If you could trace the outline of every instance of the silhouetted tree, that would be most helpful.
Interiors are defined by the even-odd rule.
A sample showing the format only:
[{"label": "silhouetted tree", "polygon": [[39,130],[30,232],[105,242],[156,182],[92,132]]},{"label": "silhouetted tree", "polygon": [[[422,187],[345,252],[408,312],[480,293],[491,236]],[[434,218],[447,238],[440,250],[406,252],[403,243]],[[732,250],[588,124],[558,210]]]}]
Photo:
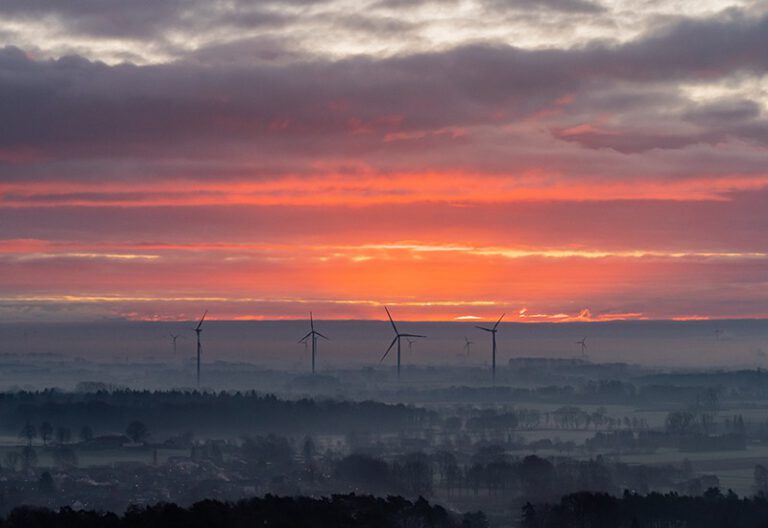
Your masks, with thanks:
[{"label": "silhouetted tree", "polygon": [[88,442],[92,440],[93,438],[93,431],[91,427],[86,425],[82,427],[79,433],[79,437],[82,443],[83,442]]},{"label": "silhouetted tree", "polygon": [[65,444],[69,442],[71,438],[71,431],[68,427],[59,426],[56,430],[56,437],[57,443],[61,444]]},{"label": "silhouetted tree", "polygon": [[335,467],[335,475],[338,479],[362,486],[371,491],[377,491],[382,489],[388,484],[390,471],[387,463],[379,459],[374,458],[368,455],[358,454],[353,454],[344,458],[337,463]]},{"label": "silhouetted tree", "polygon": [[306,497],[277,497],[268,495],[264,497],[241,501],[235,504],[209,500],[198,502],[187,508],[166,504],[129,508],[121,517],[115,514],[90,511],[75,511],[66,507],[56,511],[31,507],[24,507],[13,510],[2,525],[14,528],[88,528],[189,527],[269,526],[299,528],[333,527],[346,528],[362,527],[369,528],[417,527],[430,528],[488,528],[485,516],[480,512],[460,517],[450,514],[443,507],[430,505],[426,500],[420,499],[412,503],[400,497],[379,498],[352,495],[336,496],[318,499]]},{"label": "silhouetted tree", "polygon": [[552,493],[556,475],[554,467],[549,461],[534,455],[531,455],[524,458],[519,467],[519,472],[524,494],[526,497],[537,498],[548,498]]},{"label": "silhouetted tree", "polygon": [[539,524],[537,519],[536,508],[530,502],[526,502],[522,508],[521,528],[538,528]]},{"label": "silhouetted tree", "polygon": [[668,414],[665,422],[667,431],[671,434],[675,434],[682,435],[692,433],[695,421],[695,415],[688,411],[675,411]]},{"label": "silhouetted tree", "polygon": [[44,471],[41,475],[37,483],[38,491],[45,494],[53,494],[55,491],[55,487],[53,479],[51,475],[48,471]]},{"label": "silhouetted tree", "polygon": [[451,489],[456,482],[460,471],[455,457],[452,453],[445,451],[438,451],[433,457],[435,461],[440,479],[441,485],[447,488],[449,494]]},{"label": "silhouetted tree", "polygon": [[476,512],[471,512],[465,513],[462,519],[462,528],[488,528],[489,524],[488,520],[485,514],[481,510]]},{"label": "silhouetted tree", "polygon": [[41,439],[45,447],[47,444],[50,439],[53,432],[53,426],[48,421],[44,421],[40,426],[39,430]]},{"label": "silhouetted tree", "polygon": [[134,443],[143,443],[147,439],[149,434],[148,430],[146,426],[143,422],[136,420],[129,424],[126,430],[126,436],[131,439]]},{"label": "silhouetted tree", "polygon": [[755,465],[753,476],[754,474],[754,490],[756,495],[764,496],[768,496],[768,470],[762,465]]},{"label": "silhouetted tree", "polygon": [[25,425],[22,428],[19,434],[20,437],[26,439],[28,446],[31,446],[33,439],[37,436],[37,432],[36,428],[32,425],[30,421],[26,421]]},{"label": "silhouetted tree", "polygon": [[407,456],[402,468],[401,473],[403,479],[409,491],[414,495],[423,496],[429,496],[432,492],[432,468],[428,457],[423,453],[413,453]]}]

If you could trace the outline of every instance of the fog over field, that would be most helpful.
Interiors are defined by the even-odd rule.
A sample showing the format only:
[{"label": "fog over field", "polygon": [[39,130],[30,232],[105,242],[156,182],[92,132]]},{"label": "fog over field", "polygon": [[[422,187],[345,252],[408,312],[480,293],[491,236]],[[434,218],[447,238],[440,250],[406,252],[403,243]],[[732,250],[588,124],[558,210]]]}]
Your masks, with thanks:
[{"label": "fog over field", "polygon": [[[643,321],[591,323],[501,323],[498,338],[498,364],[517,357],[574,358],[581,356],[577,342],[586,336],[590,360],[602,362],[624,362],[647,366],[682,367],[768,367],[768,320],[722,320],[718,321]],[[153,361],[182,362],[191,360],[195,354],[194,322],[153,322],[106,321],[90,323],[39,323],[0,324],[0,354],[57,354],[107,363]],[[204,362],[238,361],[264,367],[300,371],[309,367],[308,353],[298,341],[309,331],[309,321],[206,321],[202,337]],[[423,334],[428,338],[415,340],[411,353],[403,340],[403,365],[461,365],[483,366],[490,362],[490,336],[474,327],[488,323],[482,321],[468,322],[397,322],[402,331]],[[331,340],[318,342],[318,367],[336,369],[377,365],[393,336],[391,325],[384,321],[319,321],[315,324]],[[180,335],[174,357],[170,334]],[[465,337],[472,341],[470,355],[464,351]],[[387,358],[383,366],[392,365],[392,358]]]}]

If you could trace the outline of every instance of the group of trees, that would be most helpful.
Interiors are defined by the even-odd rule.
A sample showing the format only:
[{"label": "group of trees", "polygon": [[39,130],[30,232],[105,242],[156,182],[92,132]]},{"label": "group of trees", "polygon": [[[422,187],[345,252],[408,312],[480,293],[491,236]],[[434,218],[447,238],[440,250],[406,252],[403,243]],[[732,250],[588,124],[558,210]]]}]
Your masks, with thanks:
[{"label": "group of trees", "polygon": [[520,408],[501,411],[490,409],[483,409],[467,419],[465,423],[466,430],[472,432],[499,431],[507,431],[517,429],[535,429],[543,426],[551,428],[569,429],[610,428],[625,426],[639,428],[643,424],[636,417],[633,423],[629,417],[624,422],[619,418],[608,416],[604,407],[591,412],[586,411],[576,406],[563,406],[551,412],[542,412],[536,409]]},{"label": "group of trees", "polygon": [[[57,446],[64,446],[70,443],[72,438],[71,430],[67,427],[61,426],[54,428],[49,421],[43,421],[39,427],[35,427],[28,419],[19,433],[19,437],[26,441],[27,446],[32,446],[33,441],[39,436],[42,442],[44,447],[49,447],[54,440]],[[127,437],[137,444],[143,442],[148,438],[149,433],[146,425],[140,421],[134,420],[128,426],[125,433]],[[87,443],[93,440],[94,436],[93,429],[87,425],[81,428],[79,434],[79,439],[81,443]]]},{"label": "group of trees", "polygon": [[[70,427],[60,426],[55,428],[50,422],[46,420],[41,423],[37,428],[31,421],[27,420],[24,424],[19,433],[19,437],[26,441],[29,446],[38,436],[46,448],[52,441],[59,445],[64,445],[70,443],[72,439],[72,433]],[[93,432],[89,426],[83,426],[80,431],[79,437],[81,441],[89,441],[93,436]]]},{"label": "group of trees", "polygon": [[142,528],[148,526],[175,528],[228,528],[234,526],[289,526],[293,528],[312,528],[320,526],[339,528],[392,528],[409,526],[431,528],[488,528],[487,520],[481,512],[459,515],[450,513],[440,506],[430,504],[423,499],[412,502],[399,497],[380,498],[352,495],[335,495],[328,498],[280,497],[268,496],[232,503],[206,500],[185,508],[172,504],[161,504],[145,507],[132,507],[123,515],[90,511],[76,511],[67,508],[58,511],[30,508],[16,508],[4,519],[0,520],[0,528]]},{"label": "group of trees", "polygon": [[55,464],[59,467],[64,468],[74,467],[78,464],[77,454],[70,444],[72,436],[69,428],[61,426],[55,428],[49,421],[43,421],[38,428],[27,420],[19,432],[19,436],[26,444],[18,451],[11,451],[7,452],[3,461],[6,468],[13,470],[19,469],[28,470],[38,465],[38,455],[32,444],[35,439],[39,436],[45,448],[50,450]]},{"label": "group of trees", "polygon": [[[199,434],[235,435],[268,433],[293,434],[302,432],[323,433],[335,433],[339,431],[386,432],[427,428],[439,418],[436,412],[417,407],[368,401],[359,402],[309,399],[285,400],[251,391],[247,392],[145,391],[124,390],[89,393],[68,393],[52,390],[35,392],[0,393],[0,423],[21,427],[27,422],[46,423],[57,422],[61,428],[75,428],[84,423],[104,431],[118,431],[130,417],[146,424],[151,430],[170,435],[185,431],[193,424]],[[42,435],[42,431],[35,427],[28,432],[33,436]],[[54,438],[50,431],[45,439]]]},{"label": "group of trees", "polygon": [[[59,468],[66,469],[78,466],[78,456],[72,444],[72,434],[69,428],[61,426],[55,428],[49,421],[43,421],[38,428],[31,421],[26,421],[19,432],[19,437],[26,443],[17,451],[8,451],[5,455],[3,462],[4,467],[11,470],[28,470],[36,466],[39,461],[38,455],[33,443],[35,439],[40,438],[44,449],[50,452],[54,463]],[[148,437],[149,433],[146,425],[139,421],[132,421],[126,429],[126,436],[135,443],[143,443]],[[81,444],[87,444],[93,440],[94,436],[91,426],[84,426],[80,429],[79,438]]]},{"label": "group of trees", "polygon": [[764,497],[740,498],[731,492],[724,494],[717,488],[711,488],[700,496],[682,496],[675,493],[642,495],[626,492],[619,497],[601,493],[582,492],[563,496],[558,504],[538,504],[526,503],[522,510],[521,522],[522,528],[560,528],[567,527],[614,528],[662,528],[685,527],[708,528],[764,528],[768,519],[768,500]]},{"label": "group of trees", "polygon": [[559,458],[553,461],[533,455],[517,459],[508,458],[500,446],[489,445],[477,451],[469,464],[459,464],[453,453],[442,451],[429,455],[417,453],[401,456],[389,463],[369,455],[353,454],[335,462],[334,477],[351,485],[353,489],[361,489],[376,493],[396,492],[411,495],[428,495],[437,487],[449,495],[454,494],[520,496],[542,500],[581,490],[616,493],[625,487],[645,492],[655,485],[669,486],[678,485],[685,491],[692,476],[685,468],[671,465],[650,468],[606,461],[600,457],[589,460]]}]

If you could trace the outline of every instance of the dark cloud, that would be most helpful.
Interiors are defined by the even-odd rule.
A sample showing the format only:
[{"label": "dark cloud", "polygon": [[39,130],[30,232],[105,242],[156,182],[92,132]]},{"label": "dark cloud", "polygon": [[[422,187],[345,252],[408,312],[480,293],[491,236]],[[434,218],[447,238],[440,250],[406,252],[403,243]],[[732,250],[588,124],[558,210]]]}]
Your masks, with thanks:
[{"label": "dark cloud", "polygon": [[484,0],[484,6],[495,11],[518,11],[543,10],[579,14],[595,14],[605,12],[605,7],[596,2],[588,0]]},{"label": "dark cloud", "polygon": [[426,6],[445,8],[455,8],[460,4],[460,0],[422,0],[418,1],[410,0],[375,0],[371,5],[371,9],[377,9],[400,10],[409,9]]},{"label": "dark cloud", "polygon": [[761,106],[754,101],[745,99],[728,99],[726,100],[719,100],[706,104],[699,104],[684,113],[683,117],[693,123],[706,126],[721,126],[724,124],[732,124],[743,123],[758,118],[761,113]]},{"label": "dark cloud", "polygon": [[[555,136],[591,148],[609,148],[626,154],[715,143],[729,136],[764,142],[766,126],[753,102],[739,102],[707,107],[693,105],[677,94],[676,82],[726,79],[733,74],[761,74],[768,70],[768,26],[768,17],[752,20],[734,11],[711,19],[684,22],[622,45],[591,45],[583,48],[527,50],[506,46],[476,45],[435,52],[385,58],[362,57],[339,60],[311,60],[275,39],[238,40],[200,50],[177,62],[146,66],[108,65],[74,56],[44,61],[33,60],[19,49],[5,48],[0,54],[0,152],[0,175],[15,173],[13,148],[44,152],[44,159],[115,159],[134,156],[147,160],[222,157],[234,149],[248,150],[253,157],[271,155],[309,160],[338,152],[392,158],[416,144],[426,150],[457,146],[459,135],[451,130],[520,122],[540,113],[553,115]],[[603,112],[611,115],[611,126],[566,135],[562,132]],[[462,152],[485,149],[464,134]],[[672,118],[691,124],[688,129],[665,122]]]},{"label": "dark cloud", "polygon": [[593,112],[602,111],[617,112],[617,116],[610,125],[590,124],[586,117],[586,124],[552,128],[553,135],[561,140],[574,142],[591,149],[609,149],[628,154],[646,152],[653,149],[672,150],[698,144],[718,145],[732,140],[749,142],[761,146],[768,146],[768,121],[762,115],[761,106],[754,101],[746,99],[715,99],[706,103],[691,103],[678,95],[670,94],[667,98],[659,94],[656,106],[643,95],[624,94],[616,96],[612,95],[591,99],[584,107]]},{"label": "dark cloud", "polygon": [[719,135],[713,132],[697,134],[671,134],[659,131],[608,130],[602,131],[595,131],[589,130],[581,132],[573,133],[566,129],[554,129],[553,134],[561,140],[571,141],[592,149],[611,149],[626,154],[633,154],[640,153],[655,149],[678,149],[701,143],[713,144],[718,141]]},{"label": "dark cloud", "polygon": [[403,34],[407,34],[422,26],[421,24],[395,17],[365,15],[357,13],[347,15],[331,17],[334,25],[350,30],[367,34],[373,36],[379,35],[388,36]]},{"label": "dark cloud", "polygon": [[245,65],[263,62],[295,62],[306,58],[307,52],[301,48],[298,43],[284,37],[261,36],[243,38],[228,42],[213,44],[189,52],[180,50],[175,53],[186,61],[204,64],[215,64],[220,67],[226,65]]}]

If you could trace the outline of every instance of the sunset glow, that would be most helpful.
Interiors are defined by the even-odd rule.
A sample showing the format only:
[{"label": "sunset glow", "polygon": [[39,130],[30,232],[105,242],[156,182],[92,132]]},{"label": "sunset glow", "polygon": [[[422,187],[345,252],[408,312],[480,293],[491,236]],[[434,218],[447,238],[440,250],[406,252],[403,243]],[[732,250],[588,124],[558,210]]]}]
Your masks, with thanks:
[{"label": "sunset glow", "polygon": [[[768,9],[763,2],[676,2],[677,8],[616,2],[542,2],[523,23],[516,23],[514,1],[502,14],[501,4],[466,1],[449,10],[434,2],[402,9],[383,2],[368,7],[368,20],[344,18],[345,1],[303,11],[280,4],[253,9],[252,15],[275,16],[282,25],[239,28],[224,39],[225,11],[203,9],[195,34],[173,29],[173,14],[161,31],[145,21],[139,30],[126,15],[124,35],[98,31],[99,22],[62,7],[49,13],[60,29],[56,32],[19,7],[0,13],[0,33],[13,37],[0,52],[0,314],[5,320],[190,319],[207,307],[213,319],[257,320],[305,317],[309,309],[326,319],[381,319],[384,304],[397,306],[401,319],[475,321],[508,311],[512,322],[768,317],[768,170],[766,152],[768,141]],[[699,42],[718,41],[717,51],[700,52]],[[339,37],[317,42],[325,27]],[[215,17],[217,32],[201,22]],[[376,26],[376,37],[360,37]]]}]

